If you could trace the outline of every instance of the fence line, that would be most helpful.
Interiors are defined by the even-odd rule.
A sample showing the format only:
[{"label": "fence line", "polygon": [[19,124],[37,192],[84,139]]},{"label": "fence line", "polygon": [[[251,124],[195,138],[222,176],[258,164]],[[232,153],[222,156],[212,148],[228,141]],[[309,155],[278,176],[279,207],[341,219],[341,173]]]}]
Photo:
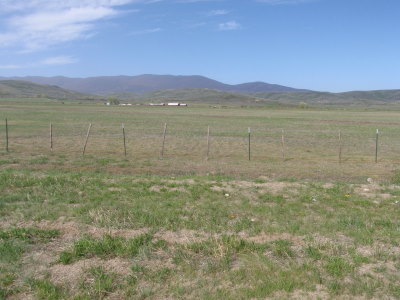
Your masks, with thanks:
[{"label": "fence line", "polygon": [[[188,129],[171,127],[170,124],[164,123],[159,158],[164,158],[166,150],[169,157],[177,156],[182,157],[202,157],[207,161],[212,156],[214,160],[227,158],[236,159],[245,159],[245,149],[247,148],[247,160],[277,159],[280,155],[283,161],[297,159],[306,161],[316,159],[335,160],[341,163],[354,160],[365,161],[371,161],[374,153],[375,163],[385,160],[397,161],[398,155],[397,149],[400,149],[400,141],[381,134],[380,130],[376,129],[375,143],[371,142],[373,135],[365,131],[346,133],[345,140],[342,129],[334,134],[335,130],[276,129],[256,127],[248,127],[247,134],[247,140],[245,144],[243,131],[225,128],[207,126]],[[117,130],[121,130],[121,126],[98,124],[93,131],[92,123],[87,127],[86,134],[83,124],[60,124],[50,123],[45,134],[45,125],[14,124],[9,128],[9,120],[5,118],[5,151],[35,153],[50,143],[50,151],[55,153],[76,152],[71,149],[83,142],[83,146],[81,152],[83,156],[88,152],[95,153],[119,153],[113,143],[118,139],[121,144],[121,135]],[[122,139],[124,156],[128,157],[128,148],[130,156],[144,157],[154,155],[155,144],[159,136],[159,130],[155,127],[136,128],[126,131],[126,124],[122,124]],[[208,129],[206,141],[201,139],[204,134],[204,128]],[[211,131],[213,145],[211,147]],[[168,127],[168,141],[166,138]],[[289,156],[286,149],[290,150]]]}]

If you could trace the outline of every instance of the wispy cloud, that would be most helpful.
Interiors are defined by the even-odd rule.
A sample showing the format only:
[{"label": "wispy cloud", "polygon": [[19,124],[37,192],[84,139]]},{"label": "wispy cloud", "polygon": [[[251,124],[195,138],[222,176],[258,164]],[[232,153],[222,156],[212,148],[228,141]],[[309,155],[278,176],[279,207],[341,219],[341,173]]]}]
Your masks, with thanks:
[{"label": "wispy cloud", "polygon": [[162,29],[160,28],[153,28],[151,29],[147,29],[131,32],[130,35],[141,35],[155,33],[162,31]]},{"label": "wispy cloud", "polygon": [[24,67],[20,65],[15,65],[9,64],[7,65],[0,65],[0,69],[12,70],[13,69],[20,69]]},{"label": "wispy cloud", "polygon": [[260,2],[272,5],[289,5],[298,4],[307,3],[315,1],[316,0],[257,0],[255,1]]},{"label": "wispy cloud", "polygon": [[211,16],[216,16],[225,15],[229,14],[229,11],[225,10],[213,10],[211,11],[206,15]]},{"label": "wispy cloud", "polygon": [[77,62],[79,61],[75,58],[70,56],[58,56],[54,57],[49,57],[44,59],[40,61],[30,63],[22,64],[16,64],[0,65],[0,69],[9,69],[7,70],[16,69],[23,69],[36,67],[45,66],[56,66],[72,64]]},{"label": "wispy cloud", "polygon": [[218,29],[222,31],[235,30],[240,29],[241,27],[241,25],[235,21],[231,21],[223,23],[222,23],[218,25]]},{"label": "wispy cloud", "polygon": [[78,61],[77,59],[70,56],[57,56],[55,57],[50,57],[45,59],[40,62],[40,64],[45,65],[64,65],[76,63]]},{"label": "wispy cloud", "polygon": [[90,37],[94,34],[97,22],[109,18],[115,17],[122,13],[117,7],[135,2],[147,2],[136,0],[67,0],[59,1],[37,0],[0,0],[0,4],[1,10],[0,15],[0,24],[7,29],[0,33],[0,47],[17,47],[24,51],[29,52],[43,49],[66,42]]}]

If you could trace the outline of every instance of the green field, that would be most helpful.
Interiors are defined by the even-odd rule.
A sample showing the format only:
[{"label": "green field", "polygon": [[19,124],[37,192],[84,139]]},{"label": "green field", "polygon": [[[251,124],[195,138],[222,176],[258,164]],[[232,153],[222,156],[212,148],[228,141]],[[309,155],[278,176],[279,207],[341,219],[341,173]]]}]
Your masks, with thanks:
[{"label": "green field", "polygon": [[[2,160],[18,161],[20,165],[36,166],[35,161],[46,162],[41,168],[51,165],[60,168],[96,169],[137,174],[227,174],[233,176],[265,176],[278,179],[288,177],[307,179],[361,180],[369,177],[376,178],[391,177],[398,166],[400,149],[399,120],[400,112],[379,110],[369,111],[338,109],[334,110],[222,107],[196,106],[184,108],[169,107],[127,106],[108,107],[100,103],[85,104],[56,102],[50,103],[10,100],[1,101],[0,121],[8,117],[10,154],[5,154],[5,127],[1,125]],[[168,123],[163,160],[159,160],[164,123]],[[93,123],[86,150],[86,157],[82,159],[82,150],[89,123]],[[380,129],[378,156],[378,164],[375,163],[376,129]],[[211,129],[209,161],[205,161],[207,150],[207,126]],[[127,154],[125,159],[121,123],[125,124]],[[248,161],[248,137],[247,130],[251,127],[251,161]],[[53,124],[53,151],[50,151],[49,124]],[[339,130],[342,136],[342,163],[339,165]],[[284,130],[284,147],[282,147],[282,130]]]},{"label": "green field", "polygon": [[[108,107],[97,103],[59,102],[46,100],[2,99],[0,103],[0,120],[9,119],[9,153],[5,150],[5,126],[1,126],[0,175],[0,299],[356,299],[400,299],[400,222],[398,217],[400,210],[399,136],[398,131],[400,111],[361,109],[303,109],[190,106],[185,108],[134,106],[124,107]],[[164,123],[168,124],[163,158],[159,159]],[[375,164],[375,130],[380,129],[378,160]],[[89,122],[93,124],[84,157],[82,151]],[[127,157],[124,153],[121,126],[124,122],[126,131]],[[211,128],[210,153],[207,162],[207,125]],[[248,160],[248,127],[251,127],[251,161]],[[339,149],[338,132],[342,134],[342,163],[338,158]],[[49,123],[53,124],[53,151],[50,150]],[[282,154],[282,130],[284,130],[284,158]]]}]

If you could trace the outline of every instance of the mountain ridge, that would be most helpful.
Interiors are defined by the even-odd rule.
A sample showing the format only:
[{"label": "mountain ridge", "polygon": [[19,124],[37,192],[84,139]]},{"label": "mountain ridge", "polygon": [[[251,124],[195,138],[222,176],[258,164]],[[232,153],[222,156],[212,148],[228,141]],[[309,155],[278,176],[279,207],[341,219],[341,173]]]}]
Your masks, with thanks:
[{"label": "mountain ridge", "polygon": [[269,92],[300,92],[308,90],[294,88],[281,85],[262,82],[251,82],[233,85],[223,83],[204,76],[196,75],[163,75],[144,74],[133,76],[122,75],[116,76],[104,76],[80,78],[73,78],[62,76],[47,77],[37,76],[13,77],[0,77],[0,80],[18,80],[50,85],[55,85],[65,89],[86,93],[107,96],[112,93],[121,92],[142,94],[162,90],[197,89],[212,89],[230,92],[242,93]]},{"label": "mountain ridge", "polygon": [[27,81],[7,80],[0,80],[0,98],[47,98],[79,100],[95,100],[101,98],[95,95],[90,95],[74,91],[63,89],[57,86],[51,85],[47,85],[39,84]]}]

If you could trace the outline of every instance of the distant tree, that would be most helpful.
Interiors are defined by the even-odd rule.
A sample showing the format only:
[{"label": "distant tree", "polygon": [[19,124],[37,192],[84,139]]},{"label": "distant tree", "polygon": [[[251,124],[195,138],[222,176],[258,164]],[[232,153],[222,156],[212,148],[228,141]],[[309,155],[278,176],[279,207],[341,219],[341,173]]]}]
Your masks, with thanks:
[{"label": "distant tree", "polygon": [[298,105],[298,107],[304,109],[308,107],[307,103],[303,102],[300,102]]},{"label": "distant tree", "polygon": [[107,101],[112,105],[119,105],[120,103],[119,99],[118,99],[115,97],[110,97],[106,99],[108,100]]}]

